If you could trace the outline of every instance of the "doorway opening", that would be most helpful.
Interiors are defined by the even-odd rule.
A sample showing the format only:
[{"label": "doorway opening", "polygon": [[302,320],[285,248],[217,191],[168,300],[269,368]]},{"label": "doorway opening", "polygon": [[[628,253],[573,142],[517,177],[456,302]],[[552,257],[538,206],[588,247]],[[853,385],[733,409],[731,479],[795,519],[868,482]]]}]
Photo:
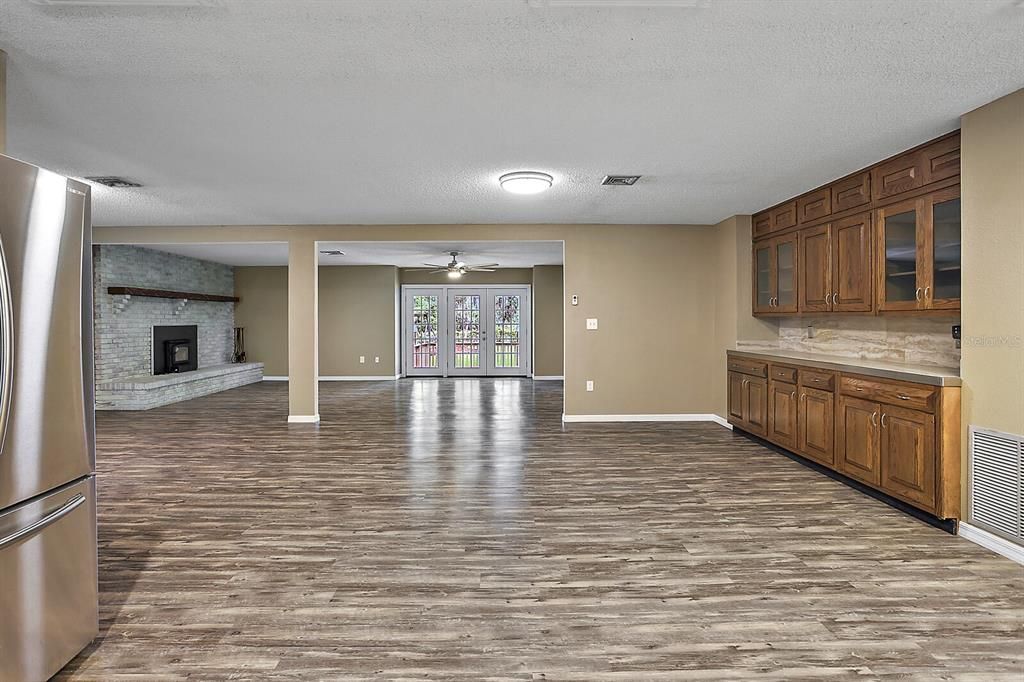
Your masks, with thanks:
[{"label": "doorway opening", "polygon": [[402,328],[403,365],[406,376],[530,376],[532,372],[532,307],[530,286],[420,285],[416,286],[402,285]]}]

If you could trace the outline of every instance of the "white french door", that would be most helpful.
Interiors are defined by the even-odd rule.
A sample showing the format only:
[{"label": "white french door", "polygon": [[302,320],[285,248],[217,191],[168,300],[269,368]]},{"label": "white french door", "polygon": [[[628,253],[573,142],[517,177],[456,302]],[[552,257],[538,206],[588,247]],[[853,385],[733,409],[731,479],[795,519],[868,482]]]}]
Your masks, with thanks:
[{"label": "white french door", "polygon": [[530,372],[530,311],[530,290],[529,286],[477,287],[464,285],[403,287],[403,352],[404,374],[411,376],[527,376]]}]

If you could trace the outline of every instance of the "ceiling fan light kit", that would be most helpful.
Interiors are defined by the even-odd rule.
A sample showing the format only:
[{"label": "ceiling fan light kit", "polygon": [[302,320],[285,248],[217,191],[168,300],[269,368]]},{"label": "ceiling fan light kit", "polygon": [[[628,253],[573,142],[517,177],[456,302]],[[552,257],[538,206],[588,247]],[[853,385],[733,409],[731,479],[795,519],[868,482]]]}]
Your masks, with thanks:
[{"label": "ceiling fan light kit", "polygon": [[453,258],[448,264],[444,265],[439,264],[423,263],[428,267],[415,269],[417,271],[427,270],[432,274],[447,274],[450,279],[458,279],[468,272],[491,272],[498,267],[499,263],[493,263],[477,265],[469,265],[458,260],[458,256],[462,253],[458,251],[451,251],[447,253]]}]

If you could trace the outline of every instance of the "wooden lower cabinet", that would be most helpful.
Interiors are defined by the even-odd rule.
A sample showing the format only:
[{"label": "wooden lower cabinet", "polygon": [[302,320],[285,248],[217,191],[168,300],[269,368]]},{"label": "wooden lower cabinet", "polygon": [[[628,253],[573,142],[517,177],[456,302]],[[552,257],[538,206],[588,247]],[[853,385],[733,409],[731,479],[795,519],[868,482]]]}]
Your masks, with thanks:
[{"label": "wooden lower cabinet", "polygon": [[752,355],[730,353],[728,361],[728,419],[731,424],[943,519],[957,519],[960,515],[960,387],[939,386],[831,370],[818,366],[805,367],[793,358],[758,360]]},{"label": "wooden lower cabinet", "polygon": [[880,406],[876,403],[840,395],[836,415],[836,464],[839,471],[851,477],[876,486],[880,484],[879,427]]},{"label": "wooden lower cabinet", "polygon": [[797,448],[798,429],[797,388],[795,384],[773,381],[770,385],[769,390],[767,432],[767,438],[778,445],[792,449]]},{"label": "wooden lower cabinet", "polygon": [[935,509],[936,491],[935,423],[933,415],[917,411],[883,405],[880,421],[881,487],[889,493],[930,510]]},{"label": "wooden lower cabinet", "polygon": [[831,468],[834,464],[834,395],[830,392],[807,387],[803,387],[800,391],[799,403],[797,452]]},{"label": "wooden lower cabinet", "polygon": [[728,399],[729,421],[754,434],[764,436],[767,432],[768,400],[768,392],[767,379],[756,376],[751,376],[735,371],[728,371]]},{"label": "wooden lower cabinet", "polygon": [[744,404],[746,424],[751,432],[760,435],[765,435],[767,431],[768,401],[767,380],[759,377],[748,377],[746,381],[745,400]]}]

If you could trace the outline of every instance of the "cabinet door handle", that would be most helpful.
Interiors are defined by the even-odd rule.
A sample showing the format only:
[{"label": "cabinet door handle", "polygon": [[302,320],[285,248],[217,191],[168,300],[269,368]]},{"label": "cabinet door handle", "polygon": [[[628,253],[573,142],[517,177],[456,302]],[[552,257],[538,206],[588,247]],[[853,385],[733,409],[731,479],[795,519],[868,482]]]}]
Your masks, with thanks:
[{"label": "cabinet door handle", "polygon": [[886,427],[886,413],[882,413],[881,418],[881,427],[884,428]]},{"label": "cabinet door handle", "polygon": [[926,300],[929,296],[930,292],[930,286],[926,286],[924,289],[924,297]]},{"label": "cabinet door handle", "polygon": [[802,393],[800,397],[801,402],[806,400],[806,393]]},{"label": "cabinet door handle", "polygon": [[871,413],[871,422],[873,427],[877,427],[878,425],[877,421],[878,413],[877,411]]},{"label": "cabinet door handle", "polygon": [[899,394],[897,395],[898,399],[903,400],[905,401],[910,400],[910,396],[908,396],[903,394]]},{"label": "cabinet door handle", "polygon": [[827,305],[828,305],[830,297],[830,293],[826,293],[824,297],[824,304]]},{"label": "cabinet door handle", "polygon": [[833,293],[832,296],[832,304],[835,305],[837,304],[838,294],[839,293]]},{"label": "cabinet door handle", "polygon": [[791,393],[791,399],[795,399],[796,395],[796,392],[794,391],[792,392]]},{"label": "cabinet door handle", "polygon": [[915,297],[917,301],[921,301],[922,288],[918,287],[915,293]]}]

